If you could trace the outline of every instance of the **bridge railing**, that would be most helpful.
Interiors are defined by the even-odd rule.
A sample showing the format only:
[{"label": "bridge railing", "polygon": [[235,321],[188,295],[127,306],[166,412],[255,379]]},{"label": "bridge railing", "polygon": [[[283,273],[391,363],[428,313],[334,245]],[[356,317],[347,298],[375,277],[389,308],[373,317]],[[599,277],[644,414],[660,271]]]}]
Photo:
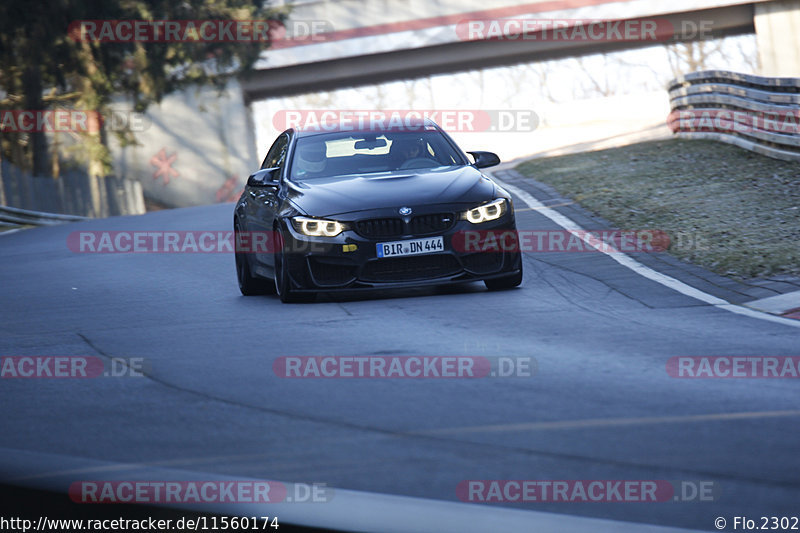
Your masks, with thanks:
[{"label": "bridge railing", "polygon": [[730,143],[773,158],[792,161],[800,161],[800,78],[769,78],[726,71],[711,70],[690,73],[669,83],[669,93],[671,112],[667,121],[673,132],[680,138],[699,139],[710,139]]}]

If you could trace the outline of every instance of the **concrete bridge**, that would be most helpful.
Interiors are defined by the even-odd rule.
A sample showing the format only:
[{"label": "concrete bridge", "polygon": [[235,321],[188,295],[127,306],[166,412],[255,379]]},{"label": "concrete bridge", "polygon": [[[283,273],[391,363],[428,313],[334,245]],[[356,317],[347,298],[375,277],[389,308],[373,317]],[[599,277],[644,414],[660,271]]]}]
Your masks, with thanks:
[{"label": "concrete bridge", "polygon": [[[488,9],[482,0],[313,0],[294,3],[285,38],[264,53],[254,72],[231,84],[221,93],[205,88],[172,95],[149,111],[148,129],[138,135],[141,146],[113,149],[117,176],[141,180],[146,196],[173,207],[228,201],[235,197],[249,174],[258,164],[250,104],[255,100],[491,67],[640,48],[661,43],[701,40],[739,34],[756,33],[762,76],[800,76],[800,35],[791,28],[800,27],[800,0],[588,0],[494,1]],[[572,33],[589,20],[619,20],[622,28],[635,28],[631,34],[607,32],[601,24],[588,34]],[[546,23],[559,24],[560,35]]]}]

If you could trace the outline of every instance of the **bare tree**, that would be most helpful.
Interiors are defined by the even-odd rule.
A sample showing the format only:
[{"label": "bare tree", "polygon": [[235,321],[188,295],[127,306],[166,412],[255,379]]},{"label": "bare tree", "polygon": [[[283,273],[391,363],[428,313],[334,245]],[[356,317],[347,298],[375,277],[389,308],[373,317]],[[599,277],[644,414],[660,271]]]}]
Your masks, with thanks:
[{"label": "bare tree", "polygon": [[387,96],[387,92],[386,87],[382,84],[378,84],[373,86],[373,94],[371,98],[374,108],[380,110],[386,110],[387,101],[386,103]]},{"label": "bare tree", "polygon": [[[610,59],[608,54],[603,53],[601,56],[603,64],[599,70],[592,66],[586,58],[581,56],[575,58],[575,61],[579,67],[584,79],[584,84],[581,98],[588,98],[596,96],[607,97],[617,93],[619,88],[619,66],[616,60],[617,58]],[[614,69],[614,82],[609,78],[610,67],[613,63]]]},{"label": "bare tree", "polygon": [[554,62],[536,62],[517,65],[504,69],[504,75],[506,90],[502,103],[508,105],[515,105],[514,102],[519,100],[520,95],[526,95],[531,102],[541,98],[554,103],[558,101],[554,95],[553,84],[549,82],[548,77],[554,73]]},{"label": "bare tree", "polygon": [[478,70],[469,72],[469,76],[477,88],[480,96],[477,106],[479,108],[483,108],[484,104],[485,88],[485,69],[480,69]]},{"label": "bare tree", "polygon": [[300,104],[301,106],[305,106],[317,109],[332,109],[336,102],[336,99],[334,95],[331,91],[323,91],[325,92],[309,93],[296,97],[295,102]]},{"label": "bare tree", "polygon": [[684,74],[691,72],[709,69],[714,58],[723,56],[722,52],[723,40],[718,38],[717,40],[697,41],[682,43],[666,44],[667,55],[670,67],[672,71],[673,77],[678,77]]},{"label": "bare tree", "polygon": [[419,99],[417,96],[418,91],[417,89],[418,79],[407,79],[402,81],[402,83],[406,98],[406,104],[407,108],[411,109],[419,104]]},{"label": "bare tree", "polygon": [[436,101],[435,94],[433,86],[433,79],[429,76],[424,79],[428,90],[429,96],[429,103],[431,108],[434,109],[436,108]]},{"label": "bare tree", "polygon": [[751,73],[756,74],[760,74],[762,66],[756,46],[751,46],[749,50],[747,48],[741,39],[736,41],[736,48],[738,52],[739,58],[745,65],[747,65]]}]

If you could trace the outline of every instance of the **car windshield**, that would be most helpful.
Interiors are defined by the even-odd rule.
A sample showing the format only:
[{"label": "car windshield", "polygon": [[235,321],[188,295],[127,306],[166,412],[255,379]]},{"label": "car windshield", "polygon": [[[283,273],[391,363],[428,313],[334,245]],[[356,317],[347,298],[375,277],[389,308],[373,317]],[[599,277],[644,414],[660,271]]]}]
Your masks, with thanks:
[{"label": "car windshield", "polygon": [[342,175],[377,173],[401,170],[422,169],[465,164],[464,158],[441,133],[435,130],[405,131],[369,132],[343,132],[315,135],[298,139],[294,153],[291,171],[291,179],[298,181],[303,181]]}]

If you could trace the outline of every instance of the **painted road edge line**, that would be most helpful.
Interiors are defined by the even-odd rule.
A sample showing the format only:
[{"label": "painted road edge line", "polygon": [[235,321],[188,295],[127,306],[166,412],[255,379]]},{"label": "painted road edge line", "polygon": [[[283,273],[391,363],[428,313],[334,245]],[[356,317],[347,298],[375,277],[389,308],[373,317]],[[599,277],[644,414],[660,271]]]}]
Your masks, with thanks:
[{"label": "painted road edge line", "polygon": [[791,292],[768,297],[750,301],[742,304],[750,308],[778,315],[786,313],[795,309],[800,308],[800,290]]},{"label": "painted road edge line", "polygon": [[[696,288],[644,265],[622,252],[610,252],[601,248],[588,234],[583,234],[583,240],[600,252],[605,254],[621,265],[644,277],[652,280],[680,293],[716,307],[733,313],[794,327],[800,329],[800,321],[781,317],[734,304]],[[502,187],[523,201],[530,207],[548,218],[566,230],[571,231],[586,231],[581,226],[568,217],[546,206],[531,194],[515,186],[509,184],[493,175],[493,179]]]}]

